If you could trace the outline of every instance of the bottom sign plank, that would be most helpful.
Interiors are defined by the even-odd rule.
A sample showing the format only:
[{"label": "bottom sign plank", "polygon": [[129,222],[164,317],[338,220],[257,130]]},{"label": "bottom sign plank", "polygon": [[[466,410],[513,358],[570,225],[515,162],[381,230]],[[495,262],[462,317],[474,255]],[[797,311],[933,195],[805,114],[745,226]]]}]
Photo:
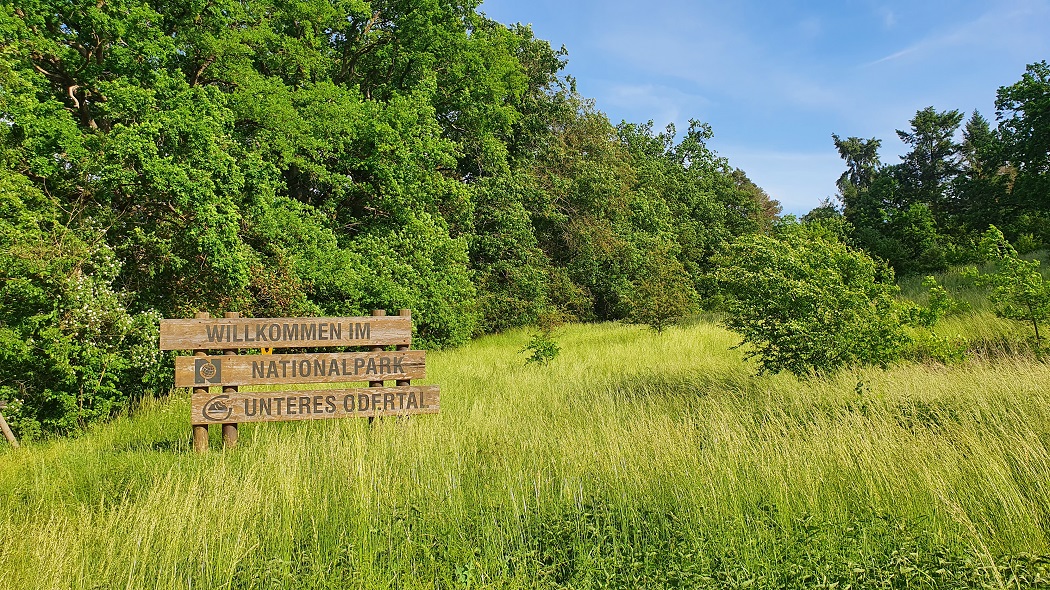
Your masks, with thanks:
[{"label": "bottom sign plank", "polygon": [[440,389],[438,385],[388,387],[252,392],[235,392],[216,395],[209,393],[194,393],[191,400],[192,423],[196,425],[230,423],[267,422],[321,419],[439,413]]}]

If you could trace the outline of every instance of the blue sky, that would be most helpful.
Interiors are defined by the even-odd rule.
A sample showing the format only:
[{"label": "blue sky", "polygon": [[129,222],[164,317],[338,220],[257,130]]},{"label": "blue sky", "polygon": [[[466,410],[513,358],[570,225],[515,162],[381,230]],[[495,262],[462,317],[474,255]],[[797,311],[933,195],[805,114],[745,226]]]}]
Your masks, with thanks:
[{"label": "blue sky", "polygon": [[976,110],[993,120],[996,88],[1019,81],[1026,64],[1050,59],[1050,0],[913,1],[844,0],[799,2],[649,0],[645,2],[618,0],[486,0],[479,9],[498,22],[531,24],[537,36],[569,50],[567,73],[575,77],[580,94],[592,98],[613,122],[653,120],[658,129],[672,121],[683,131],[690,117],[711,123],[715,134],[710,146],[783,203],[785,213],[804,213],[835,192],[834,182],[844,169],[830,135],[882,138],[882,161],[895,164],[906,150],[895,136],[921,108]]}]

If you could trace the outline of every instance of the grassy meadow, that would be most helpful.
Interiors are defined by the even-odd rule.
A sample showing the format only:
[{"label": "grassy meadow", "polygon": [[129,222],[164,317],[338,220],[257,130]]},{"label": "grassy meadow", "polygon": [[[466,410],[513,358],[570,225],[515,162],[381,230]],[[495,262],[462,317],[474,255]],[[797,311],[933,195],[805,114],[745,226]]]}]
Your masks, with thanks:
[{"label": "grassy meadow", "polygon": [[408,419],[340,420],[242,426],[238,448],[222,451],[213,427],[213,451],[199,456],[190,450],[187,396],[148,403],[133,416],[94,430],[83,438],[0,449],[0,578],[5,589],[112,588],[456,588],[560,587],[875,588],[1035,587],[1050,586],[1050,365],[1029,358],[978,359],[950,368],[935,364],[857,371],[803,383],[790,376],[754,376],[730,332],[704,321],[658,334],[642,327],[614,325],[567,326],[560,330],[561,353],[549,367],[523,366],[524,331],[483,338],[457,350],[428,354],[429,381],[442,385],[442,413]]}]

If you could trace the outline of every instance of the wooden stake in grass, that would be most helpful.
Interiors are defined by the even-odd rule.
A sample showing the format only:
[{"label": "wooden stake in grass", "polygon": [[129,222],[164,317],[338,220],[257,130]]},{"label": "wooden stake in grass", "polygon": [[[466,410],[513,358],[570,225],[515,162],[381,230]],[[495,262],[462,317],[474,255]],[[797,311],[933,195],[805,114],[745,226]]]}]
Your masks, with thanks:
[{"label": "wooden stake in grass", "polygon": [[[223,443],[226,448],[232,448],[236,446],[238,438],[238,423],[223,423],[222,428]],[[222,388],[224,394],[236,394],[238,391],[238,386],[226,386]],[[226,349],[223,354],[229,356],[234,356],[240,354],[240,349]],[[225,312],[224,318],[240,318],[240,312]]]},{"label": "wooden stake in grass", "polygon": [[[2,414],[0,414],[0,430],[13,448],[18,448],[19,444],[13,432],[8,424]],[[6,402],[0,402],[0,409],[6,408]]]},{"label": "wooden stake in grass", "polygon": [[[208,425],[204,424],[195,424],[192,426],[193,436],[193,446],[195,451],[200,453],[208,450],[209,444]],[[208,387],[202,388],[193,388],[193,394],[208,394]],[[195,318],[200,319],[206,319],[210,317],[209,312],[199,312],[195,314]],[[193,351],[195,356],[207,356],[209,351],[202,349],[198,349]]]}]

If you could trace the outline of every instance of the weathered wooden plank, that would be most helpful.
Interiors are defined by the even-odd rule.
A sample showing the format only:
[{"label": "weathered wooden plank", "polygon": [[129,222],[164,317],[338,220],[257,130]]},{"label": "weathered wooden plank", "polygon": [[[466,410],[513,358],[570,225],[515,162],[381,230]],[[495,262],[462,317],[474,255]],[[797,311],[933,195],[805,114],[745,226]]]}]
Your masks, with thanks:
[{"label": "weathered wooden plank", "polygon": [[438,413],[440,404],[440,390],[437,385],[427,386],[354,388],[267,392],[236,392],[217,395],[194,393],[191,402],[191,419],[194,424],[210,424],[284,421]]},{"label": "weathered wooden plank", "polygon": [[177,357],[175,365],[175,386],[180,387],[206,387],[216,385],[255,385],[313,383],[327,383],[416,379],[425,377],[425,350],[349,353],[310,353],[296,354]]},{"label": "weathered wooden plank", "polygon": [[383,317],[255,318],[227,318],[162,320],[160,326],[160,350],[180,350],[246,348],[279,348],[406,345],[411,343],[411,317],[390,316]]},{"label": "weathered wooden plank", "polygon": [[0,430],[5,438],[13,448],[17,448],[20,446],[13,432],[4,418],[2,414],[0,414]]}]

